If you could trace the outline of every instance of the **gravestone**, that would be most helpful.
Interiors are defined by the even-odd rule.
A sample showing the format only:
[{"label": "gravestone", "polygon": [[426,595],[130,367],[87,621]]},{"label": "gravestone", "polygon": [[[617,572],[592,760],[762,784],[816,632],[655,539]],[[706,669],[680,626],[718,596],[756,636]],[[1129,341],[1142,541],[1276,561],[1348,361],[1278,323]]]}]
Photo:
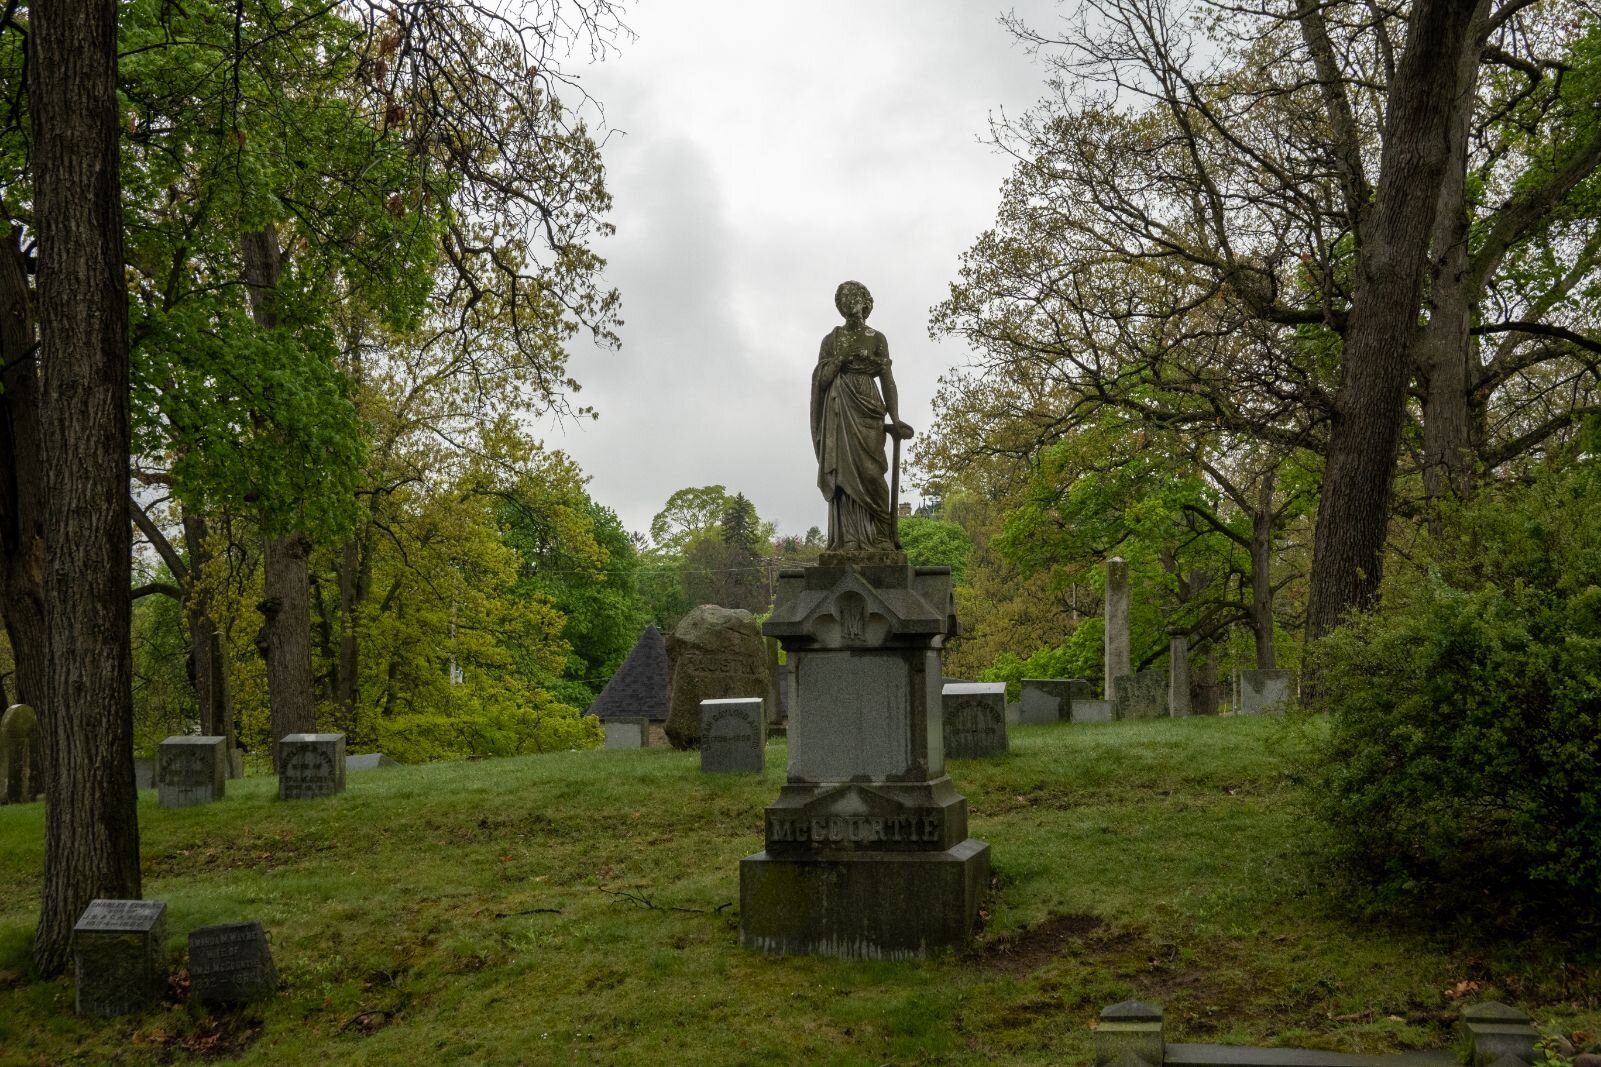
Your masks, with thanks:
[{"label": "gravestone", "polygon": [[631,718],[612,717],[603,721],[604,734],[603,749],[633,749],[650,747],[651,720],[645,717]]},{"label": "gravestone", "polygon": [[173,736],[163,740],[158,749],[157,772],[158,804],[163,808],[176,808],[210,803],[223,799],[228,775],[228,757],[225,737]]},{"label": "gravestone", "polygon": [[1006,720],[1008,727],[1020,725],[1021,721],[1021,703],[1017,701],[1008,701],[1005,706],[1005,710]]},{"label": "gravestone", "polygon": [[1161,670],[1149,670],[1125,675],[1117,679],[1114,689],[1116,696],[1112,703],[1114,716],[1117,720],[1162,718],[1168,716],[1168,672]]},{"label": "gravestone", "polygon": [[1005,694],[1005,683],[946,682],[942,691],[945,756],[957,758],[981,758],[1007,754],[1008,744]]},{"label": "gravestone", "polygon": [[764,701],[759,698],[726,698],[704,700],[701,705],[702,717],[700,731],[701,771],[714,773],[731,772],[762,773],[765,769],[765,754],[766,728]]},{"label": "gravestone", "polygon": [[137,790],[155,789],[157,785],[157,760],[145,758],[136,758],[134,762],[136,786]]},{"label": "gravestone", "polygon": [[681,749],[698,747],[701,701],[737,697],[763,698],[768,690],[767,661],[755,619],[748,611],[701,604],[678,623],[666,644],[671,669],[666,734],[672,746]]},{"label": "gravestone", "polygon": [[1186,635],[1179,633],[1170,635],[1168,686],[1168,713],[1173,717],[1188,717],[1193,714],[1189,655],[1189,641]]},{"label": "gravestone", "polygon": [[28,705],[19,703],[8,708],[0,718],[0,804],[28,803],[38,799],[44,792],[41,736],[35,711]]},{"label": "gravestone", "polygon": [[168,977],[165,954],[166,902],[158,901],[93,899],[74,926],[73,940],[76,1010],[79,1015],[109,1017],[142,1011],[154,1005],[166,987]]},{"label": "gravestone", "polygon": [[284,736],[279,746],[280,765],[279,782],[279,799],[301,799],[327,797],[343,792],[346,784],[345,734],[341,733],[325,734],[292,734]]},{"label": "gravestone", "polygon": [[585,713],[599,718],[603,724],[612,719],[662,721],[667,718],[669,673],[666,643],[660,631],[653,625],[647,625],[626,658]]},{"label": "gravestone", "polygon": [[1239,715],[1281,714],[1292,698],[1294,686],[1294,673],[1289,670],[1276,669],[1272,670],[1235,670],[1232,714]]},{"label": "gravestone", "polygon": [[188,942],[191,995],[207,1006],[244,1004],[277,991],[278,980],[265,932],[258,920],[202,927],[190,932]]},{"label": "gravestone", "polygon": [[1084,679],[1074,678],[1066,680],[1070,699],[1075,701],[1094,699],[1094,688],[1090,681]]},{"label": "gravestone", "polygon": [[745,947],[772,954],[817,954],[848,958],[906,959],[966,944],[989,876],[989,845],[968,836],[967,804],[946,775],[939,648],[957,629],[948,568],[908,566],[901,552],[826,552],[817,566],[781,570],[774,610],[763,630],[780,640],[797,675],[796,696],[788,727],[788,781],[765,814],[765,850],[741,861],[741,939]]},{"label": "gravestone", "polygon": [[1131,670],[1129,625],[1130,605],[1130,591],[1127,562],[1120,558],[1113,558],[1106,562],[1104,655],[1105,700],[1117,702],[1116,681]]},{"label": "gravestone", "polygon": [[1060,722],[1070,718],[1070,687],[1067,679],[1026,679],[1021,680],[1020,724],[1029,725]]},{"label": "gravestone", "polygon": [[363,753],[359,754],[347,754],[345,763],[346,773],[392,767],[398,765],[394,759],[382,753]]},{"label": "gravestone", "polygon": [[1072,721],[1076,723],[1091,722],[1105,722],[1113,720],[1113,705],[1110,701],[1091,699],[1074,699],[1072,707]]}]

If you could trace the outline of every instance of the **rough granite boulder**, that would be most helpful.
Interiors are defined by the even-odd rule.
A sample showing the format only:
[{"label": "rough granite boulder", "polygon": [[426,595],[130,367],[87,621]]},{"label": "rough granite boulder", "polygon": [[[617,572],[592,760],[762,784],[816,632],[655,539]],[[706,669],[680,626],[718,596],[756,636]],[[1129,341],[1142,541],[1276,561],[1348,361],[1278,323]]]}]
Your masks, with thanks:
[{"label": "rough granite boulder", "polygon": [[670,668],[669,703],[665,732],[673,747],[690,750],[699,744],[702,700],[744,697],[766,698],[769,685],[766,654],[755,618],[747,611],[702,604],[683,618],[666,641]]}]

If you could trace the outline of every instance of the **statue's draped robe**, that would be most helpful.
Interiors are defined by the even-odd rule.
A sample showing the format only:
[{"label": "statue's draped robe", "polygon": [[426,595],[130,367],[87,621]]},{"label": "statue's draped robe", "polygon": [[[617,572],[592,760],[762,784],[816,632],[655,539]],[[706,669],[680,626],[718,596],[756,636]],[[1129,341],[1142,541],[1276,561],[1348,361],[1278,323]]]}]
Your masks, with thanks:
[{"label": "statue's draped robe", "polygon": [[[818,485],[829,505],[829,549],[886,548],[892,547],[884,424],[887,410],[876,379],[890,364],[885,336],[866,327],[858,331],[838,326],[823,340],[818,365],[812,378],[811,429],[819,467]],[[843,357],[840,370],[830,383],[823,383],[824,371],[829,361]]]}]

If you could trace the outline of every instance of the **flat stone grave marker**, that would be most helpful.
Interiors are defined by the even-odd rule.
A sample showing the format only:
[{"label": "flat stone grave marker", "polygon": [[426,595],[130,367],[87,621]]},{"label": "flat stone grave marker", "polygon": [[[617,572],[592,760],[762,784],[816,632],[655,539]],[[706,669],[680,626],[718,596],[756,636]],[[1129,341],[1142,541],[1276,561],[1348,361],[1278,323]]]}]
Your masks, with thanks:
[{"label": "flat stone grave marker", "polygon": [[603,720],[604,737],[603,749],[633,749],[649,747],[651,719],[644,717],[625,718],[616,717]]},{"label": "flat stone grave marker", "polygon": [[42,742],[36,714],[28,704],[10,706],[0,717],[0,804],[28,803],[38,799],[44,792],[42,756]]},{"label": "flat stone grave marker", "polygon": [[157,772],[158,804],[163,808],[176,808],[210,803],[223,799],[228,775],[228,757],[225,738],[220,736],[173,736],[163,740],[158,749]]},{"label": "flat stone grave marker", "polygon": [[700,746],[702,771],[713,773],[733,772],[760,773],[765,770],[765,717],[763,700],[759,698],[704,699],[701,703]]},{"label": "flat stone grave marker", "polygon": [[360,754],[347,754],[346,761],[346,772],[363,771],[398,766],[397,762],[383,753],[362,753]]},{"label": "flat stone grave marker", "polygon": [[189,933],[189,969],[192,996],[204,1005],[242,1004],[275,992],[278,982],[265,931],[258,920],[198,928]]},{"label": "flat stone grave marker", "polygon": [[1008,748],[1005,683],[945,682],[942,693],[945,756],[959,758],[981,758],[1007,754]]},{"label": "flat stone grave marker", "polygon": [[98,899],[91,902],[74,926],[73,943],[77,1014],[100,1018],[140,1012],[152,1006],[166,987],[168,976],[165,960],[165,901],[115,900]]},{"label": "flat stone grave marker", "polygon": [[1281,714],[1292,697],[1294,686],[1294,673],[1289,670],[1278,669],[1264,670],[1242,670],[1235,671],[1232,712],[1236,715]]},{"label": "flat stone grave marker", "polygon": [[1021,683],[1020,724],[1027,725],[1061,722],[1069,718],[1071,698],[1068,679],[1025,679]]},{"label": "flat stone grave marker", "polygon": [[345,735],[341,733],[326,734],[289,734],[280,741],[279,799],[297,799],[327,797],[343,792],[346,784],[346,768]]},{"label": "flat stone grave marker", "polygon": [[1102,722],[1113,721],[1113,704],[1109,701],[1089,698],[1081,699],[1075,697],[1072,704],[1072,722]]},{"label": "flat stone grave marker", "polygon": [[1167,672],[1163,670],[1149,670],[1118,676],[1115,686],[1114,715],[1117,720],[1159,718],[1168,717],[1168,683]]}]

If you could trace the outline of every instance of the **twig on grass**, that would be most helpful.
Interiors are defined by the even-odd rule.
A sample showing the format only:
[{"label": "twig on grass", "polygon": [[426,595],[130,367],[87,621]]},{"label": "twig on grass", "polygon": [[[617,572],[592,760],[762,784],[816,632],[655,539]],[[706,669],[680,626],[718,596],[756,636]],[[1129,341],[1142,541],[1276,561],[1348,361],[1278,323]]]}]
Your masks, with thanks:
[{"label": "twig on grass", "polygon": [[534,908],[524,910],[509,912],[498,912],[494,914],[494,918],[499,919],[536,914],[561,914],[562,910],[558,908]]},{"label": "twig on grass", "polygon": [[724,909],[732,906],[733,902],[726,902],[713,909],[694,908],[656,904],[650,897],[627,891],[610,890],[604,887],[596,887],[603,893],[621,898],[650,910],[699,914],[718,914]]}]

